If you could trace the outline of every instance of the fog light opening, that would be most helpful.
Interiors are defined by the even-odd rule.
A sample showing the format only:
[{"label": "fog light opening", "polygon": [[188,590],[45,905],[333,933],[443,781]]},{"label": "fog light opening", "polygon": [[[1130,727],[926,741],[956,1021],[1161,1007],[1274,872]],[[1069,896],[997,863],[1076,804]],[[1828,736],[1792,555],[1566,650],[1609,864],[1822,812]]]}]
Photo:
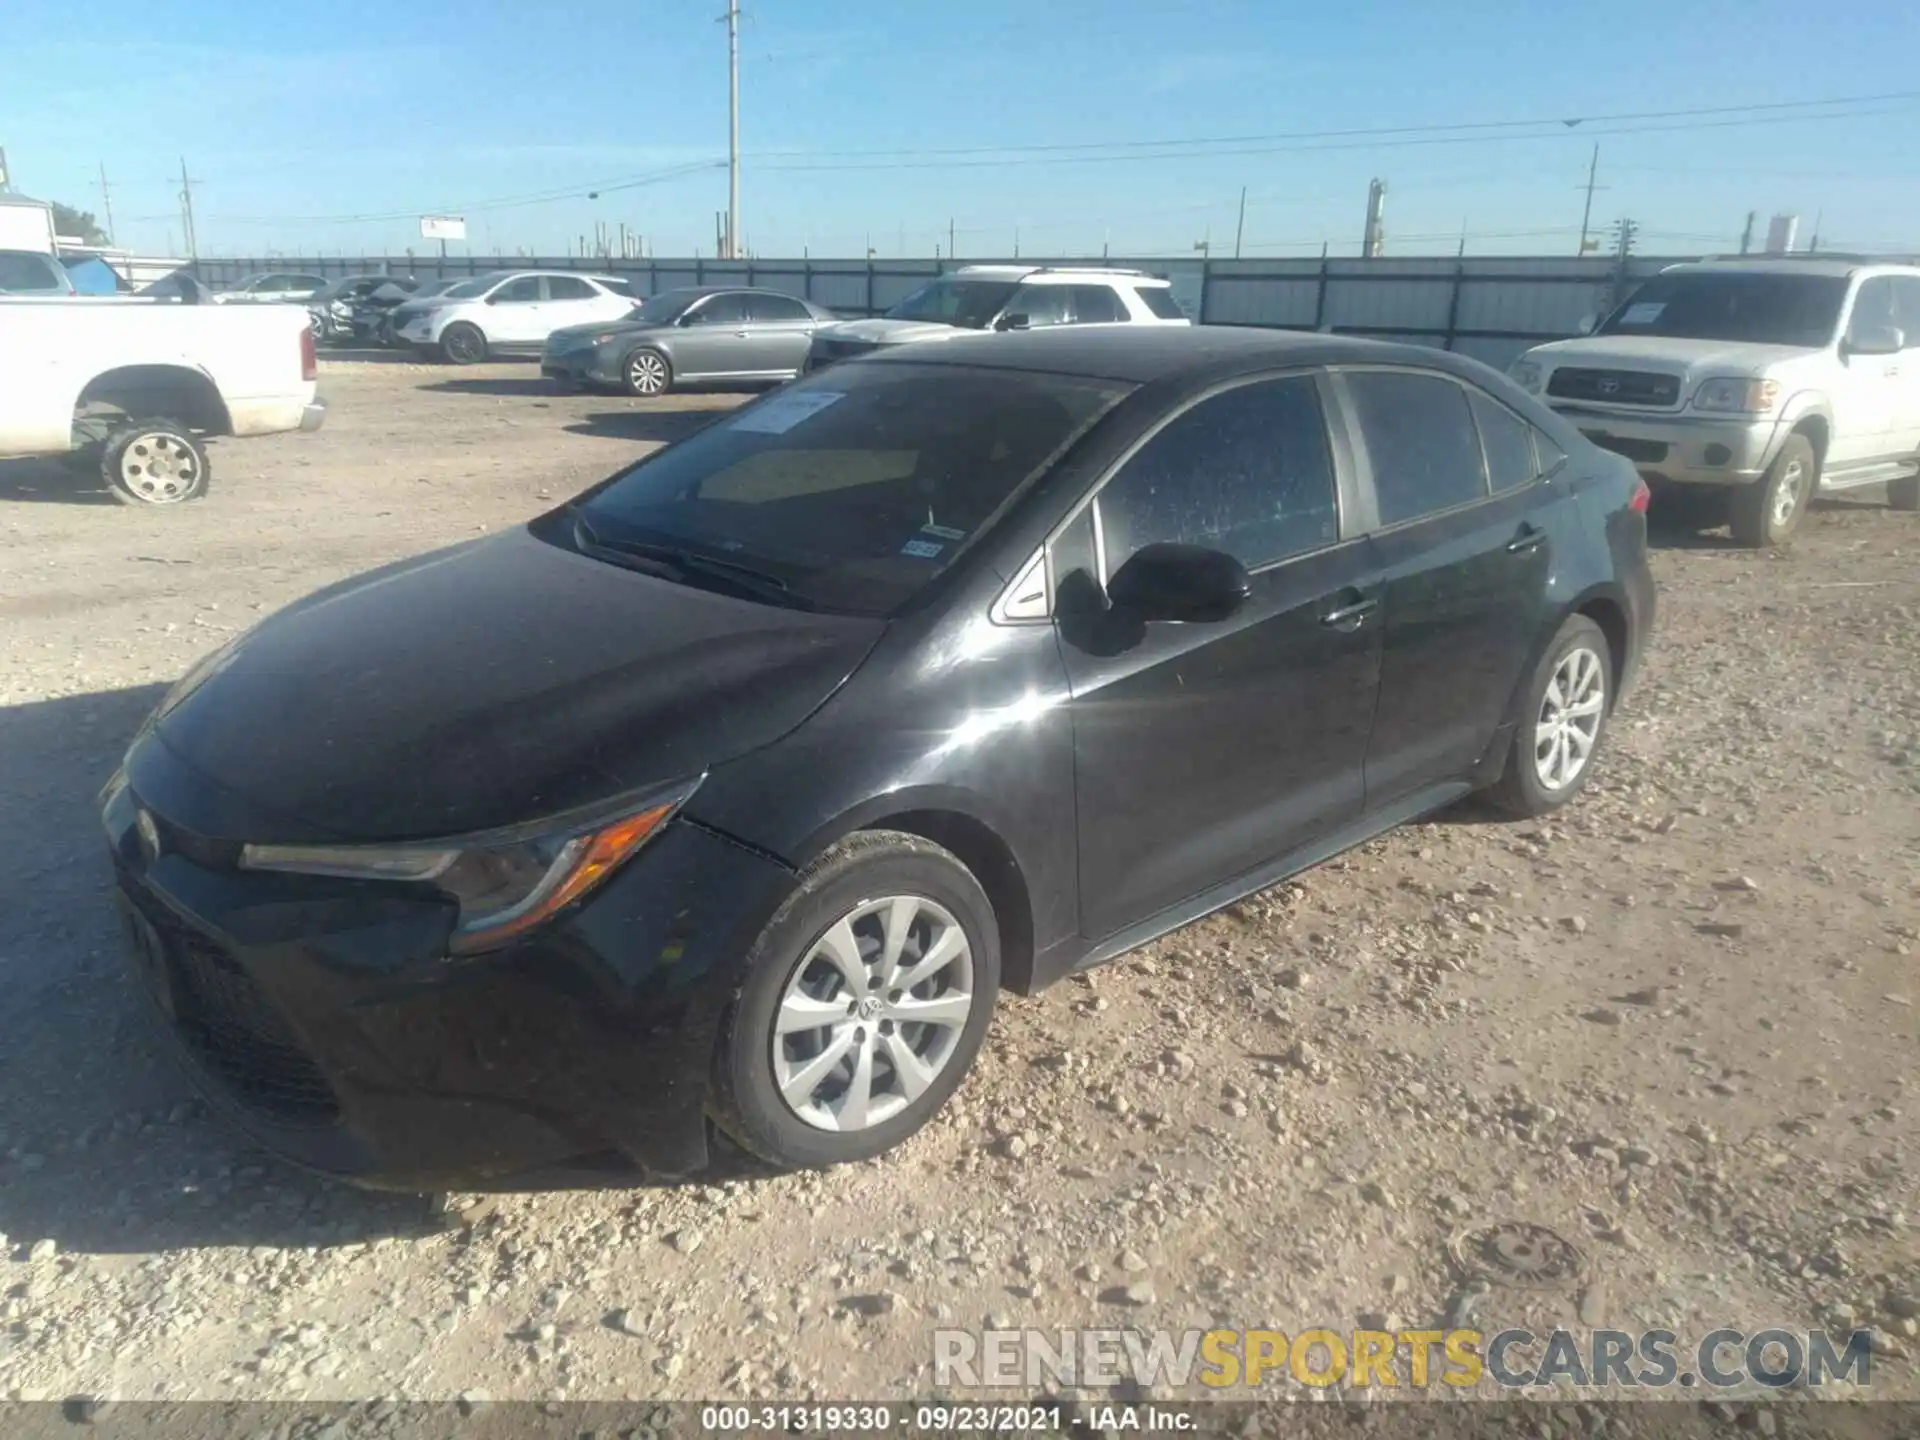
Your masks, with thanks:
[{"label": "fog light opening", "polygon": [[1709,444],[1704,451],[1704,460],[1707,465],[1715,467],[1723,467],[1731,463],[1732,453],[1728,446],[1720,444]]}]

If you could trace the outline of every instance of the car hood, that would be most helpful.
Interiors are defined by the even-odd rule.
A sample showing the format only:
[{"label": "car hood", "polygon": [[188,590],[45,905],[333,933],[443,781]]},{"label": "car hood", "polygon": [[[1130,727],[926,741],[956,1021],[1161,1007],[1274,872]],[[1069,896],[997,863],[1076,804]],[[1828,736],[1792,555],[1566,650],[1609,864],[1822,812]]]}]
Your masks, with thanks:
[{"label": "car hood", "polygon": [[1556,342],[1533,348],[1525,358],[1555,366],[1632,367],[1667,373],[1761,374],[1770,366],[1803,358],[1814,352],[1798,347],[1721,341],[1643,336],[1598,336]]},{"label": "car hood", "polygon": [[641,335],[674,327],[627,320],[609,321],[563,327],[549,333],[547,342],[550,348],[559,349],[605,336]]},{"label": "car hood", "polygon": [[872,317],[821,326],[815,333],[818,338],[851,341],[872,345],[882,345],[913,342],[932,339],[951,339],[965,335],[983,333],[977,330],[934,322],[902,320],[883,317]]},{"label": "car hood", "polygon": [[686,586],[578,555],[518,529],[382,569],[322,591],[264,621],[172,696],[129,753],[126,772],[137,794],[160,814],[208,838],[272,843],[440,838],[518,824],[703,771],[777,739],[807,719],[861,663],[885,627],[882,620],[794,611]]}]

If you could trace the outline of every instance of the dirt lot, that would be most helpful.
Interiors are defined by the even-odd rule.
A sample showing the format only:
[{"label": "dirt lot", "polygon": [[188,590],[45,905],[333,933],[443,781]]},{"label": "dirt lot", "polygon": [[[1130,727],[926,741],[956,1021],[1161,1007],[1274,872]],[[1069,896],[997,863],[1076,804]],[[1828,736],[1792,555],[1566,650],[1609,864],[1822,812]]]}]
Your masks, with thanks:
[{"label": "dirt lot", "polygon": [[[322,432],[220,446],[211,498],[173,513],[132,511],[75,491],[57,467],[0,463],[0,974],[0,1397],[880,1397],[928,1393],[937,1325],[1333,1326],[1457,1323],[1640,1327],[1874,1326],[1876,1392],[1911,1395],[1920,1286],[1916,958],[1920,942],[1920,517],[1888,513],[1876,492],[1818,509],[1787,556],[1735,552],[1720,537],[1661,527],[1661,633],[1596,786],[1552,824],[1499,825],[1469,812],[1414,826],[1035,1000],[1009,999],[958,1104],[894,1158],[830,1173],[627,1191],[507,1197],[438,1223],[415,1201],[343,1190],[279,1166],[208,1117],[154,1049],[123,975],[91,799],[141,715],[191,660],[285,601],[374,564],[519,521],[733,399],[643,402],[555,394],[525,365],[467,369],[329,360],[322,374],[332,413]],[[1567,1247],[1534,1246],[1539,1286],[1463,1284],[1448,1245],[1506,1221],[1548,1227]]]}]

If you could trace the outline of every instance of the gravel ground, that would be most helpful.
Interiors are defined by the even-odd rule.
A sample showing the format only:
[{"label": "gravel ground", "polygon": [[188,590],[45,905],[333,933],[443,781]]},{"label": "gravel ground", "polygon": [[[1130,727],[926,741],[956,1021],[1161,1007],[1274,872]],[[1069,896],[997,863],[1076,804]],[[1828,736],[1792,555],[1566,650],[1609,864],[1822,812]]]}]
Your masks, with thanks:
[{"label": "gravel ground", "polygon": [[[928,1393],[937,1325],[1407,1326],[1463,1319],[1478,1326],[1873,1327],[1876,1393],[1912,1396],[1920,1297],[1914,1079],[1920,880],[1920,523],[1865,496],[1818,508],[1789,555],[1736,552],[1719,536],[1659,526],[1660,635],[1595,786],[1550,823],[1505,825],[1468,810],[1412,826],[1036,999],[1007,998],[975,1073],[947,1113],[892,1158],[822,1174],[477,1200],[449,1219],[408,1198],[363,1195],[281,1167],[208,1116],[152,1043],[121,966],[91,799],[140,717],[188,663],[261,615],[337,577],[523,518],[735,401],[724,396],[647,403],[555,393],[529,369],[327,360],[323,431],[219,446],[212,497],[173,513],[123,510],[38,462],[0,462],[0,972],[8,999],[0,1088],[0,1398],[886,1397]],[[1464,1284],[1448,1250],[1506,1222],[1553,1231],[1537,1286]]]}]

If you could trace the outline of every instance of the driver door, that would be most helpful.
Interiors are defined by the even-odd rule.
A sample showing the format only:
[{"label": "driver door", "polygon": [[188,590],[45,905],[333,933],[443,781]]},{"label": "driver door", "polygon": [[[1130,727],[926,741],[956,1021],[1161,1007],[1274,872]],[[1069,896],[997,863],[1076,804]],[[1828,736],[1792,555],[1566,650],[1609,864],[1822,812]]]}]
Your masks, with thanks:
[{"label": "driver door", "polygon": [[[1321,378],[1296,374],[1242,383],[1199,400],[1169,420],[1116,471],[1053,549],[1056,627],[1072,697],[1082,935],[1097,942],[1357,820],[1363,810],[1365,759],[1381,669],[1378,575],[1367,539],[1341,530],[1340,478],[1326,427]],[[1161,541],[1202,545],[1235,555],[1249,570],[1253,593],[1238,613],[1221,623],[1120,623],[1104,601],[1105,582],[1142,546]]]},{"label": "driver door", "polygon": [[488,298],[489,313],[486,328],[489,341],[509,345],[523,345],[544,339],[545,330],[540,328],[543,305],[543,282],[540,276],[522,276],[508,281],[493,291]]},{"label": "driver door", "polygon": [[737,293],[721,293],[706,297],[680,318],[680,333],[673,342],[673,363],[677,378],[722,377],[740,373],[745,363],[748,334],[748,313],[746,297]]},{"label": "driver door", "polygon": [[[1829,473],[1854,465],[1869,465],[1909,454],[1910,446],[1903,449],[1899,421],[1902,361],[1911,359],[1901,354],[1881,355],[1849,353],[1844,339],[1840,350],[1841,378],[1830,392],[1835,424],[1825,467]],[[1897,327],[1899,322],[1893,276],[1866,278],[1858,287],[1844,333],[1849,338],[1867,328]]]}]

